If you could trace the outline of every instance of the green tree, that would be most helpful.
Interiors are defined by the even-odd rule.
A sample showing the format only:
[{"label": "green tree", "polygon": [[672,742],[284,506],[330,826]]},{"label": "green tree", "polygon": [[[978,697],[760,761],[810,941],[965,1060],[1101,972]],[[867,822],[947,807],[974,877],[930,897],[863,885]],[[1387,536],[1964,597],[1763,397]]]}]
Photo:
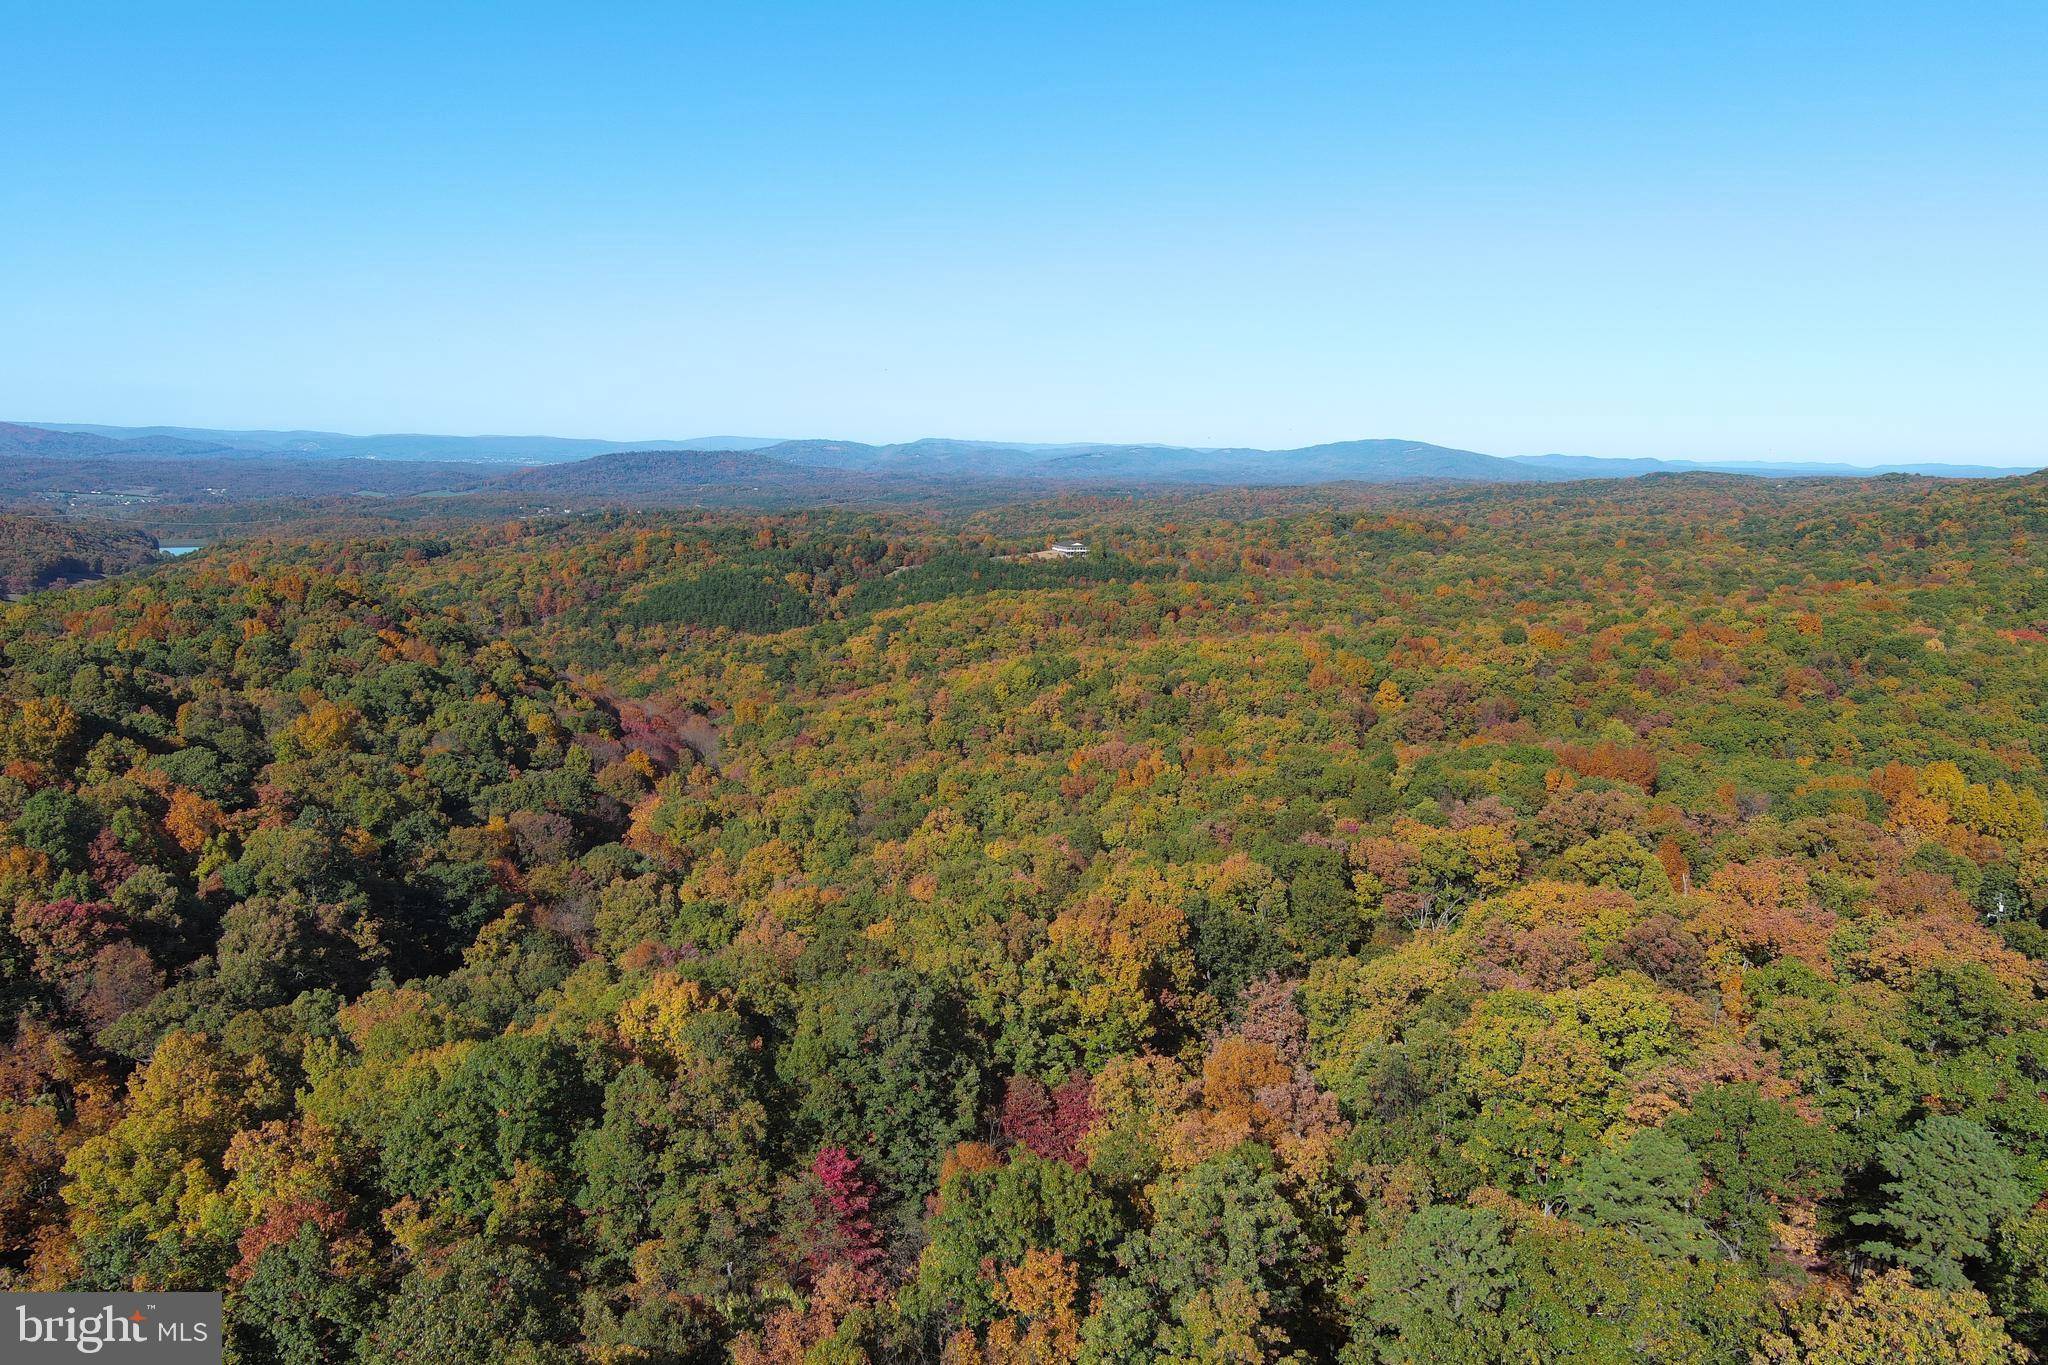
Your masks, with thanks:
[{"label": "green tree", "polygon": [[1304,1260],[1309,1249],[1299,1218],[1285,1197],[1270,1151],[1257,1143],[1244,1143],[1183,1173],[1165,1178],[1153,1186],[1151,1226],[1123,1241],[1116,1254],[1121,1274],[1083,1328],[1085,1358],[1111,1359],[1112,1349],[1135,1352],[1139,1342],[1168,1359],[1221,1359],[1202,1348],[1220,1335],[1284,1352],[1291,1316],[1301,1304],[1309,1281]]},{"label": "green tree", "polygon": [[1559,1201],[1582,1222],[1626,1231],[1662,1256],[1697,1256],[1711,1246],[1704,1223],[1694,1210],[1702,1187],[1702,1165],[1682,1141],[1659,1129],[1648,1129],[1634,1135],[1623,1147],[1606,1149],[1589,1159],[1566,1182]]},{"label": "green tree", "polygon": [[1708,1184],[1696,1208],[1723,1249],[1731,1257],[1758,1259],[1769,1253],[1772,1227],[1779,1217],[1779,1201],[1816,1197],[1828,1187],[1836,1147],[1830,1132],[1801,1118],[1785,1104],[1764,1097],[1755,1084],[1709,1086],[1697,1095],[1690,1109],[1667,1122],[1665,1130],[1695,1154]]},{"label": "green tree", "polygon": [[2031,1211],[2022,1216],[2005,1218],[1994,1231],[1993,1248],[1985,1286],[1990,1302],[2018,1338],[2039,1354],[2048,1344],[2048,1216]]},{"label": "green tree", "polygon": [[578,1058],[559,1041],[543,1035],[509,1035],[475,1044],[442,1083],[417,1085],[380,1139],[385,1184],[395,1193],[444,1204],[457,1213],[479,1217],[490,1211],[497,1182],[511,1180],[521,1162],[558,1175],[567,1168],[567,1156],[578,1127],[594,1105]]},{"label": "green tree", "polygon": [[358,1358],[362,1365],[572,1365],[578,1356],[567,1344],[572,1332],[562,1297],[564,1282],[561,1274],[520,1246],[471,1239],[430,1262],[415,1266],[405,1277],[364,1340]]},{"label": "green tree", "polygon": [[1386,1356],[1395,1361],[1443,1361],[1458,1365],[1501,1359],[1507,1346],[1501,1315],[1519,1278],[1507,1223],[1496,1211],[1436,1204],[1412,1215],[1390,1246],[1366,1256],[1358,1315],[1362,1329],[1379,1333]]},{"label": "green tree", "polygon": [[248,1365],[320,1365],[351,1358],[375,1311],[370,1287],[337,1266],[318,1227],[309,1220],[292,1240],[270,1248],[259,1257],[246,1280],[228,1300],[225,1326],[233,1358]]},{"label": "green tree", "polygon": [[1087,1174],[1062,1161],[1046,1160],[1018,1147],[1009,1161],[992,1169],[957,1172],[941,1186],[938,1207],[926,1224],[927,1242],[909,1298],[914,1313],[928,1316],[943,1312],[952,1321],[977,1326],[998,1312],[996,1290],[1005,1271],[1020,1264],[1026,1252],[1034,1248],[1062,1253],[1084,1267],[1101,1267],[1124,1228],[1108,1200],[1095,1190]]},{"label": "green tree", "polygon": [[2014,1174],[2010,1159],[1991,1134],[1974,1122],[1951,1115],[1933,1115],[1902,1136],[1880,1146],[1877,1165],[1883,1177],[1877,1207],[1853,1215],[1854,1222],[1879,1234],[1859,1245],[1863,1252],[1911,1269],[1936,1289],[1961,1289],[1967,1284],[1964,1270],[1987,1256],[1994,1226],[2022,1211],[2027,1203],[2026,1191]]},{"label": "green tree", "polygon": [[842,1144],[873,1165],[889,1192],[899,1195],[931,1187],[942,1152],[973,1130],[981,1100],[981,1071],[955,999],[913,972],[866,972],[810,997],[801,1007],[793,1036],[776,1058],[777,1074],[797,1092],[795,1122],[806,1144]]}]

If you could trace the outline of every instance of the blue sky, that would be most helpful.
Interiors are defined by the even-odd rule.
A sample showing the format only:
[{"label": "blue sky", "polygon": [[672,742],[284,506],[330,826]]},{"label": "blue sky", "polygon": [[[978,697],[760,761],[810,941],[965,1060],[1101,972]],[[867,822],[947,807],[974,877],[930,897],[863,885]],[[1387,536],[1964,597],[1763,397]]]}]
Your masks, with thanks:
[{"label": "blue sky", "polygon": [[1406,436],[1500,453],[2040,462],[2048,453],[2048,5],[2028,4],[1413,5],[49,4],[0,0],[0,418],[647,437],[728,434],[1134,440],[1275,446],[1363,436]]}]

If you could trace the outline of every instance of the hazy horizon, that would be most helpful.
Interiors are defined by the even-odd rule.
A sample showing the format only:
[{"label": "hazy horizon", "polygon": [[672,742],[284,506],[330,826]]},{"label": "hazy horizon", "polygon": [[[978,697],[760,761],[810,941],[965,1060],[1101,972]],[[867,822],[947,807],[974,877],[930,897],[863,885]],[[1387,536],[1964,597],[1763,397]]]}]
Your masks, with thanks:
[{"label": "hazy horizon", "polygon": [[[20,425],[50,429],[91,428],[268,434],[313,433],[362,439],[390,437],[485,440],[576,440],[613,444],[692,442],[720,439],[769,444],[806,441],[848,441],[877,446],[905,445],[924,440],[947,440],[999,446],[1031,447],[1152,446],[1173,449],[1278,451],[1364,440],[1401,440],[1460,450],[1472,449],[1421,435],[1356,434],[1302,442],[1294,446],[1246,446],[1217,442],[1174,442],[1155,440],[1117,442],[1069,438],[1046,440],[926,432],[912,436],[852,436],[837,432],[790,436],[706,429],[624,437],[601,432],[487,430],[458,432],[386,427],[351,431],[299,423],[277,426],[224,423],[109,422],[89,419],[0,419]],[[2027,471],[2048,467],[2048,455],[2018,460],[1979,460],[1942,456],[1890,458],[1817,457],[1791,453],[1777,457],[1697,455],[1593,455],[1578,450],[1477,450],[1481,453],[1512,459],[1537,459],[1555,456],[1603,459],[1657,459],[1677,463],[1782,465],[1795,463],[1828,464],[1874,468],[1899,464],[1981,466]]]}]

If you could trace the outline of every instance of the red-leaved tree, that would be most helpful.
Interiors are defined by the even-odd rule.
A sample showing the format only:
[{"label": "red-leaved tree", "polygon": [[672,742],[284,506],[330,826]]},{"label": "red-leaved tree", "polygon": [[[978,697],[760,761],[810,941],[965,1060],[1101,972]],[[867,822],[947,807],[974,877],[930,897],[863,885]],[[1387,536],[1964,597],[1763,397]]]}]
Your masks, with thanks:
[{"label": "red-leaved tree", "polygon": [[1062,1161],[1078,1169],[1087,1164],[1081,1145],[1098,1116],[1092,1102],[1092,1083],[1086,1075],[1077,1075],[1054,1090],[1026,1077],[1013,1077],[1007,1084],[997,1123],[1004,1137],[1045,1159]]}]

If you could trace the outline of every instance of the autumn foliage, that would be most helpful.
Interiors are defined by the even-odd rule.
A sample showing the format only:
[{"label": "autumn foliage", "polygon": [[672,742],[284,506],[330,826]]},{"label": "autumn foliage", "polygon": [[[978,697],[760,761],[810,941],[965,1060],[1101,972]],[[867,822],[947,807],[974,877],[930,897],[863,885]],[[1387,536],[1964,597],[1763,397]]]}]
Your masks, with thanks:
[{"label": "autumn foliage", "polygon": [[[1621,484],[1191,493],[924,511],[695,512],[300,525],[181,563],[12,603],[0,617],[0,1277],[10,1289],[221,1289],[237,1361],[832,1361],[2015,1361],[2048,1347],[2048,652],[2048,499],[2040,482],[1760,481],[1689,475]],[[1074,565],[1016,559],[1057,535],[1092,546]]]}]

